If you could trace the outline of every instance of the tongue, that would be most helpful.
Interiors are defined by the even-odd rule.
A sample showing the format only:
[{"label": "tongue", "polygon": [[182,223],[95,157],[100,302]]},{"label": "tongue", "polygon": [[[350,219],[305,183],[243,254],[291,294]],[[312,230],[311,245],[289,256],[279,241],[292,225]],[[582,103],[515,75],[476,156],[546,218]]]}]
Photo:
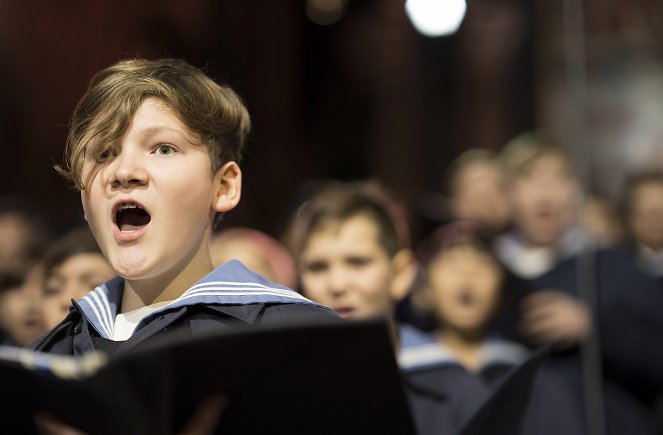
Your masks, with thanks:
[{"label": "tongue", "polygon": [[121,231],[134,231],[139,229],[148,224],[150,220],[150,216],[142,210],[134,209],[136,210],[127,210],[122,213],[119,220],[118,225]]}]

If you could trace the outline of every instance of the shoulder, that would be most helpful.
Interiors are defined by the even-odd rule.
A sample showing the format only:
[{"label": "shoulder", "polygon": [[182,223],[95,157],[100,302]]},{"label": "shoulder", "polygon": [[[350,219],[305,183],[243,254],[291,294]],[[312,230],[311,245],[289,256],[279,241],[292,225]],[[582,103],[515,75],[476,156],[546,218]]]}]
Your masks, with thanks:
[{"label": "shoulder", "polygon": [[79,313],[70,313],[63,321],[51,330],[45,333],[27,345],[26,348],[37,351],[63,355],[74,355],[73,344],[73,338],[77,328],[81,328],[81,319]]},{"label": "shoulder", "polygon": [[331,310],[317,305],[297,303],[284,303],[282,304],[266,304],[259,318],[260,323],[266,325],[276,325],[292,323],[325,322],[341,322],[341,319]]}]

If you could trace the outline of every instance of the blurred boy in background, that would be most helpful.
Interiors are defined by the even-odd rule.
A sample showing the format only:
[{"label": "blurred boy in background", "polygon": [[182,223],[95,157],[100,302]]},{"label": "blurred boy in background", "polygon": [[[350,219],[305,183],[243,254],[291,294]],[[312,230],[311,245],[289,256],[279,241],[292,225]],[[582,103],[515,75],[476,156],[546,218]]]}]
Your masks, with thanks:
[{"label": "blurred boy in background", "polygon": [[54,241],[46,252],[43,260],[44,278],[42,310],[44,322],[47,329],[53,328],[64,319],[69,312],[71,301],[80,299],[95,288],[114,277],[115,272],[103,255],[87,226],[74,229]]},{"label": "blurred boy in background", "polygon": [[[431,204],[425,205],[424,215],[432,217],[436,228],[438,224],[459,221],[471,223],[483,237],[489,241],[509,228],[511,223],[511,207],[506,196],[504,174],[496,154],[491,150],[479,148],[471,148],[458,155],[445,170],[444,183],[447,196],[442,198],[444,213],[429,213],[439,208],[439,200],[430,200]],[[424,300],[421,292],[414,291],[398,304],[396,313],[398,320],[415,326],[424,330],[431,330],[436,326],[428,303]]]},{"label": "blurred boy in background", "polygon": [[[507,174],[507,187],[513,208],[514,229],[496,239],[495,252],[511,272],[507,285],[507,301],[497,321],[500,331],[534,345],[551,341],[558,343],[558,351],[549,366],[577,390],[573,396],[576,408],[601,405],[608,434],[653,434],[651,402],[661,387],[663,359],[663,325],[659,317],[663,309],[663,298],[654,280],[641,273],[627,257],[609,249],[590,251],[594,244],[579,224],[581,191],[570,158],[563,148],[538,134],[530,134],[518,136],[503,149],[501,158]],[[584,365],[581,349],[593,335],[598,345],[598,361],[590,367]],[[585,389],[586,369],[603,374],[601,385]],[[590,307],[585,301],[591,291],[595,300]],[[588,279],[594,282],[594,286],[585,285]]]},{"label": "blurred boy in background", "polygon": [[497,237],[493,243],[493,249],[497,257],[507,270],[503,308],[497,317],[498,329],[511,338],[525,338],[528,343],[536,345],[554,341],[563,347],[574,347],[583,341],[589,333],[590,323],[590,314],[585,304],[577,298],[556,290],[554,286],[546,288],[536,287],[536,294],[529,295],[534,280],[551,270],[562,260],[576,255],[589,245],[589,239],[579,222],[578,216],[581,203],[581,187],[577,178],[569,155],[561,146],[543,134],[531,132],[520,135],[506,145],[499,157],[506,179],[506,191],[512,210],[513,228]]},{"label": "blurred boy in background", "polygon": [[[331,307],[344,319],[351,320],[379,317],[385,319],[393,328],[395,350],[399,341],[398,327],[394,320],[394,305],[407,294],[413,284],[417,269],[409,241],[405,217],[384,189],[377,184],[368,182],[346,183],[330,183],[319,191],[303,206],[295,218],[291,230],[291,244],[299,268],[302,289],[307,297]],[[467,420],[486,397],[485,389],[468,377],[459,378],[457,382],[449,382],[449,373],[430,366],[427,370],[404,371],[404,383],[410,400],[412,412],[420,434],[444,435],[453,433]]]},{"label": "blurred boy in background", "polygon": [[2,344],[23,347],[44,332],[46,328],[43,321],[41,307],[42,301],[43,267],[38,262],[32,261],[20,269],[10,270],[0,273],[0,330],[4,335]]},{"label": "blurred boy in background", "polygon": [[31,260],[42,254],[49,241],[49,231],[33,204],[25,199],[12,196],[0,197],[0,273],[9,270],[19,270],[25,267]]},{"label": "blurred boy in background", "polygon": [[321,190],[307,203],[294,220],[291,233],[292,249],[297,262],[302,290],[310,298],[333,309],[342,319],[363,319],[380,316],[393,324],[394,304],[408,293],[416,274],[416,267],[413,254],[409,247],[409,235],[405,218],[393,201],[379,184],[370,182],[344,184],[339,182],[331,184]]},{"label": "blurred boy in background", "polygon": [[503,173],[495,154],[491,150],[474,148],[466,151],[459,155],[448,167],[446,173],[451,215],[451,221],[464,221],[471,222],[484,237],[492,237],[507,229],[511,220],[511,209],[505,194]]},{"label": "blurred boy in background", "polygon": [[[442,227],[420,245],[418,255],[425,268],[425,278],[422,289],[434,309],[437,326],[433,333],[427,333],[408,326],[401,327],[401,349],[399,360],[402,369],[411,376],[435,368],[440,373],[441,383],[448,388],[470,385],[486,397],[507,375],[515,367],[527,359],[529,352],[525,347],[502,338],[492,332],[490,323],[501,303],[502,296],[503,270],[473,227],[467,223],[457,222]],[[551,373],[541,372],[538,376],[522,430],[522,434],[582,434],[580,410],[570,407],[569,396],[572,392]]]},{"label": "blurred boy in background", "polygon": [[643,270],[659,278],[663,278],[663,171],[654,170],[641,172],[633,175],[627,180],[623,196],[623,214],[628,233],[629,248]]},{"label": "blurred boy in background", "polygon": [[245,266],[272,281],[294,289],[298,283],[294,261],[285,247],[278,241],[263,232],[254,229],[242,227],[230,227],[213,233],[210,247],[213,266],[217,267],[232,259],[240,260]]},{"label": "blurred boy in background", "polygon": [[562,147],[540,133],[526,133],[515,138],[505,146],[500,155],[500,160],[506,176],[507,196],[512,207],[513,229],[497,238],[494,247],[496,255],[506,267],[519,277],[527,279],[533,279],[552,269],[557,262],[577,254],[588,244],[588,238],[578,224],[578,214],[581,201],[581,187],[575,174],[570,157]]}]

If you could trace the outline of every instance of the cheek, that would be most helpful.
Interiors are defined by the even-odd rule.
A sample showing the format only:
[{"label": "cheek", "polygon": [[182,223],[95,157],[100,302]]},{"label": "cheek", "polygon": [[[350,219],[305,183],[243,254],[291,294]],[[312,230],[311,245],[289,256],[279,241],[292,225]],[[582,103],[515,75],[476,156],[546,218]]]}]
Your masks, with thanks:
[{"label": "cheek", "polygon": [[307,297],[319,302],[326,299],[327,292],[325,291],[324,278],[321,274],[316,274],[302,273],[300,277],[303,291]]},{"label": "cheek", "polygon": [[375,267],[370,270],[360,274],[358,272],[355,277],[355,281],[362,284],[355,287],[362,290],[363,297],[369,300],[384,303],[385,300],[391,303],[391,297],[390,293],[391,283],[391,277],[388,269],[384,267]]},{"label": "cheek", "polygon": [[9,294],[1,301],[1,309],[2,317],[7,319],[9,322],[13,322],[20,317],[20,314],[23,310],[23,304],[20,297],[16,294]]},{"label": "cheek", "polygon": [[446,317],[447,311],[452,310],[456,302],[454,301],[455,297],[455,293],[446,287],[442,287],[438,283],[435,288],[432,290],[433,294],[433,298],[434,306],[436,312],[443,317]]},{"label": "cheek", "polygon": [[85,219],[91,227],[95,222],[96,216],[95,209],[96,211],[95,203],[92,197],[99,197],[93,192],[94,187],[90,185],[89,189],[91,190],[81,191],[81,202]]},{"label": "cheek", "polygon": [[478,293],[481,307],[482,311],[487,312],[491,312],[497,309],[500,301],[500,292],[498,287],[496,287],[494,281],[490,280],[487,280],[479,286],[482,290]]},{"label": "cheek", "polygon": [[[178,209],[178,215],[183,210],[194,221],[204,221],[204,218],[208,217],[211,211],[211,186],[206,185],[196,189],[190,187],[196,184],[192,181],[190,181],[176,186],[161,195],[166,201],[167,204],[177,203],[182,205]],[[183,228],[190,227],[189,223],[179,220]]]}]

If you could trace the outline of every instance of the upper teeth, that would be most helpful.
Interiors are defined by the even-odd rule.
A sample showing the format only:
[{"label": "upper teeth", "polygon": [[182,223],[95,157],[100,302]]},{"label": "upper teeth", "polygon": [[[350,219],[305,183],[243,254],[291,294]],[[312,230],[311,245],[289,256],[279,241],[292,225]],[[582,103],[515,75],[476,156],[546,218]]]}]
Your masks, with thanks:
[{"label": "upper teeth", "polygon": [[131,209],[138,208],[138,205],[134,203],[122,203],[119,207],[119,209],[123,210],[127,209]]}]

